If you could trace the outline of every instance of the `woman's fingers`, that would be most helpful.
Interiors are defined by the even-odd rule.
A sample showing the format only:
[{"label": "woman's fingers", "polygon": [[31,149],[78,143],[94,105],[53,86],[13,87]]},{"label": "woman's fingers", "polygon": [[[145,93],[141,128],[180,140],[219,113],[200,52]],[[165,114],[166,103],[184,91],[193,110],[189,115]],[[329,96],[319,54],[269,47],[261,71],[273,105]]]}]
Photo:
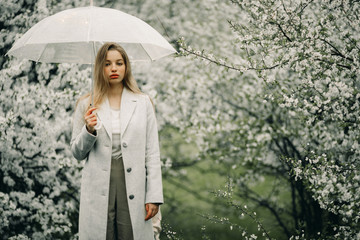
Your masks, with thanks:
[{"label": "woman's fingers", "polygon": [[148,220],[155,216],[157,213],[159,208],[158,205],[150,203],[147,203],[145,207],[147,214],[145,218],[145,220]]},{"label": "woman's fingers", "polygon": [[94,113],[90,113],[92,114],[85,114],[84,118],[86,119],[84,120],[90,119],[96,117],[96,114]]},{"label": "woman's fingers", "polygon": [[97,121],[96,115],[95,117],[94,117],[87,119],[87,123],[89,124]]},{"label": "woman's fingers", "polygon": [[147,214],[145,218],[145,221],[149,220],[151,217],[151,211],[147,211]]},{"label": "woman's fingers", "polygon": [[89,108],[86,113],[85,112],[84,118],[87,123],[90,121],[96,120],[96,113],[94,112],[97,108],[95,107],[91,107],[93,108]]},{"label": "woman's fingers", "polygon": [[97,123],[97,119],[95,111],[98,108],[94,107],[90,107],[86,112],[84,116],[84,121],[85,119],[86,126],[89,132],[92,133],[96,130],[93,128],[95,127]]},{"label": "woman's fingers", "polygon": [[94,111],[98,108],[96,107],[92,107],[88,109],[85,115],[86,116],[87,116],[93,113],[93,111]]},{"label": "woman's fingers", "polygon": [[85,120],[88,121],[93,121],[97,119],[96,115],[94,114],[95,115],[92,114],[90,115],[85,117]]},{"label": "woman's fingers", "polygon": [[92,121],[88,122],[88,126],[92,127],[96,126],[97,122],[96,120],[94,121]]}]

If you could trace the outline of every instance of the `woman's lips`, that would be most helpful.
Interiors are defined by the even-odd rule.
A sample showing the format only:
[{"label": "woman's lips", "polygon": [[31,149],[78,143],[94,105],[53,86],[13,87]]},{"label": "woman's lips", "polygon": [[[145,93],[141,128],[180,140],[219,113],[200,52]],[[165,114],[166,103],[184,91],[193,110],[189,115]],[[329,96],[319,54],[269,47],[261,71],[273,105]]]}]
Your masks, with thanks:
[{"label": "woman's lips", "polygon": [[114,79],[119,77],[119,75],[115,74],[114,74],[109,76],[111,77],[109,78]]}]

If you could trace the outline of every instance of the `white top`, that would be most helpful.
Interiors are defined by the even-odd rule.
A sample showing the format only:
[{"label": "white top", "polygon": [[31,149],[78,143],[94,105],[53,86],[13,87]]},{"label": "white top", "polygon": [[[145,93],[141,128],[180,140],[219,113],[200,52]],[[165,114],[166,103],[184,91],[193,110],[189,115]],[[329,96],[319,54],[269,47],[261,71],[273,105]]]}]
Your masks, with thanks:
[{"label": "white top", "polygon": [[114,134],[119,134],[121,133],[120,128],[120,109],[112,109],[111,107],[111,116],[112,132]]}]

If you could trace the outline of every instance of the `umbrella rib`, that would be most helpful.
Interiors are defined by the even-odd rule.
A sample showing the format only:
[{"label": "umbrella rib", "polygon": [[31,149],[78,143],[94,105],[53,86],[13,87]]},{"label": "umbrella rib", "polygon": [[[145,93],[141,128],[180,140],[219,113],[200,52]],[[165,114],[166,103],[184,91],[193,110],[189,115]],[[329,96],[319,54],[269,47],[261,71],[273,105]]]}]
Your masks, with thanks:
[{"label": "umbrella rib", "polygon": [[140,45],[143,49],[144,51],[147,55],[152,62],[153,60],[144,47],[143,44],[140,43]]},{"label": "umbrella rib", "polygon": [[47,45],[45,44],[42,51],[41,52],[40,56],[37,58],[36,62],[40,62],[39,61],[43,55],[45,51]]}]

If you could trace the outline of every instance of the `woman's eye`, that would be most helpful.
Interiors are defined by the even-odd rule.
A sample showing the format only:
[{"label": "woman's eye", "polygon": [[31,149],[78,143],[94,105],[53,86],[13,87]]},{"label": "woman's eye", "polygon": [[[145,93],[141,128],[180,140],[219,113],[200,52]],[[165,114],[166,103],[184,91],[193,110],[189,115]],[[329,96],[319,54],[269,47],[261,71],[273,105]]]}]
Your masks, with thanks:
[{"label": "woman's eye", "polygon": [[122,66],[124,64],[121,62],[116,63],[120,66]]}]

